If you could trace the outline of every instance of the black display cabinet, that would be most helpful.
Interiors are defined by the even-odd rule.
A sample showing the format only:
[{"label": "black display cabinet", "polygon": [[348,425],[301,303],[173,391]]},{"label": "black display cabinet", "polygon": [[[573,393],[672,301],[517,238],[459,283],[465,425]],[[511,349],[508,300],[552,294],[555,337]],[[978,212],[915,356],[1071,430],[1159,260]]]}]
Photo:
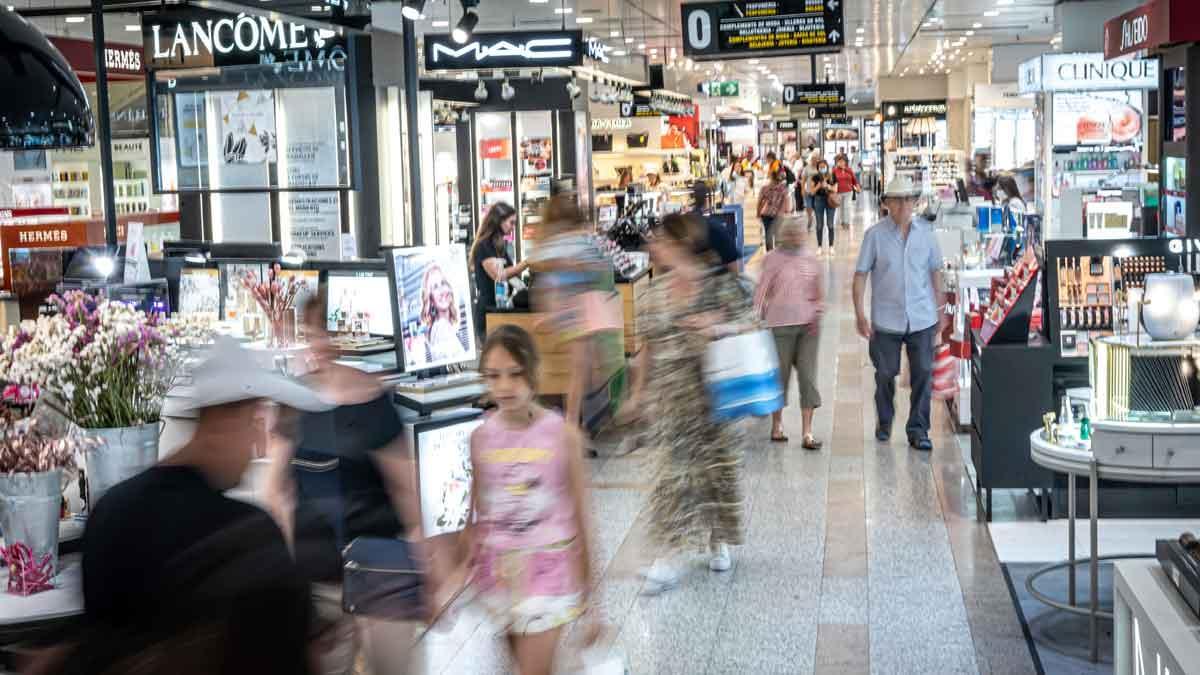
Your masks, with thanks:
[{"label": "black display cabinet", "polygon": [[[1190,182],[1200,175],[1200,112],[1191,108],[1191,95],[1200,91],[1200,44],[1190,43],[1158,50],[1161,65],[1159,95],[1161,153],[1160,158],[1160,217],[1161,231],[1190,239],[1200,238],[1200,200],[1189,199]],[[1189,271],[1200,271],[1189,263]]]}]

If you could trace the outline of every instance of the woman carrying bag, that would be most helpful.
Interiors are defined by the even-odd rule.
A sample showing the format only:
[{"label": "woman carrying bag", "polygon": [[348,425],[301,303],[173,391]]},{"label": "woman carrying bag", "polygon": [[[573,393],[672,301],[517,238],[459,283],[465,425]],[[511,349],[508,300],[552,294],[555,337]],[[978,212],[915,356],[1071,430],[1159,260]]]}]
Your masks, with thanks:
[{"label": "woman carrying bag", "polygon": [[850,166],[848,157],[844,153],[838,155],[835,161],[836,166],[833,171],[833,176],[837,187],[836,191],[838,204],[838,220],[843,230],[850,227],[850,202],[861,189],[856,174]]}]

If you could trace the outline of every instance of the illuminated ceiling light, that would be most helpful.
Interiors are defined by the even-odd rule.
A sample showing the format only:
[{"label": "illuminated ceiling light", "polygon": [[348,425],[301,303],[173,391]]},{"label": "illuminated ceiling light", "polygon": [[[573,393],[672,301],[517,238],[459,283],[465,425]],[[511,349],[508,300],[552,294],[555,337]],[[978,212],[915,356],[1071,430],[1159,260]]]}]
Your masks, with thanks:
[{"label": "illuminated ceiling light", "polygon": [[997,6],[1010,6],[1014,4],[1015,0],[997,0]]},{"label": "illuminated ceiling light", "polygon": [[141,32],[142,29],[140,25],[129,24],[124,27],[127,32]]},{"label": "illuminated ceiling light", "polygon": [[858,104],[858,102],[859,102],[857,98],[852,98],[851,103],[854,104]]},{"label": "illuminated ceiling light", "polygon": [[545,4],[549,2],[549,0],[530,0],[531,4]]},{"label": "illuminated ceiling light", "polygon": [[626,37],[624,40],[626,44],[631,44],[636,41],[635,40],[635,39],[630,37]]},{"label": "illuminated ceiling light", "polygon": [[409,20],[416,21],[420,19],[425,5],[425,0],[403,0],[401,13],[404,18]]},{"label": "illuminated ceiling light", "polygon": [[554,13],[559,15],[570,14],[574,12],[573,8],[567,7],[554,8]]},{"label": "illuminated ceiling light", "polygon": [[578,24],[590,24],[595,20],[591,17],[577,17],[574,21]]},{"label": "illuminated ceiling light", "polygon": [[968,52],[968,57],[973,57],[975,53],[976,52],[970,51],[972,52]]},{"label": "illuminated ceiling light", "polygon": [[432,22],[432,26],[436,28],[444,28],[449,26],[449,22],[445,20],[436,20]]},{"label": "illuminated ceiling light", "polygon": [[68,16],[63,20],[67,23],[75,24],[82,23],[86,21],[86,17],[82,16]]},{"label": "illuminated ceiling light", "polygon": [[760,63],[760,59],[750,59],[749,62],[750,65],[757,65]]},{"label": "illuminated ceiling light", "polygon": [[611,31],[610,32],[610,37],[613,38],[620,37],[621,34],[619,30],[613,30]]},{"label": "illuminated ceiling light", "polygon": [[617,49],[611,53],[615,56],[626,56],[627,52],[626,51],[621,49]]},{"label": "illuminated ceiling light", "polygon": [[644,43],[640,43],[637,45],[637,49],[644,51],[646,48],[646,44]]},{"label": "illuminated ceiling light", "polygon": [[478,15],[473,11],[468,10],[464,14],[452,32],[452,40],[458,44],[465,44],[470,38],[479,20]]},{"label": "illuminated ceiling light", "polygon": [[977,32],[973,30],[969,30],[965,32],[965,35],[969,37],[974,36]]},{"label": "illuminated ceiling light", "polygon": [[320,12],[324,11],[324,7],[320,5],[312,5],[310,9],[314,12]]},{"label": "illuminated ceiling light", "polygon": [[984,11],[983,16],[991,18],[998,17],[1000,14],[1000,10],[996,9]]},{"label": "illuminated ceiling light", "polygon": [[977,22],[973,23],[972,28],[977,29],[982,28],[983,24],[980,22]]},{"label": "illuminated ceiling light", "polygon": [[856,34],[861,34],[865,33],[865,27],[861,26],[856,29]]}]

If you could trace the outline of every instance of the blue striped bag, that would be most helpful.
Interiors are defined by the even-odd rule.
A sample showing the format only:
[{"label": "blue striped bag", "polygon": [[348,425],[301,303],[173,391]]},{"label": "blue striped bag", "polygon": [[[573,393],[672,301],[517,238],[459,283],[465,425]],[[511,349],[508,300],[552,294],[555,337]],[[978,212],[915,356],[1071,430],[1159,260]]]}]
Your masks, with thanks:
[{"label": "blue striped bag", "polygon": [[778,358],[772,333],[768,330],[756,330],[712,341],[707,348],[704,360],[704,377],[712,409],[711,414],[714,421],[725,422],[749,416],[764,416],[782,409],[785,405],[784,392],[780,382]]}]

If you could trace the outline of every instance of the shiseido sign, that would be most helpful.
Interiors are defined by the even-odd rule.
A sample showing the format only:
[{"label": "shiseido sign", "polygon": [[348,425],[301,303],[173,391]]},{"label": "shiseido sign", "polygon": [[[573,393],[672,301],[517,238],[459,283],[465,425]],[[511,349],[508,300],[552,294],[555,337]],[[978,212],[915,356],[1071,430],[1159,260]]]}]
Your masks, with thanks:
[{"label": "shiseido sign", "polygon": [[[1077,53],[1073,54],[1045,54],[1031,62],[1024,64],[1022,69],[1025,73],[1019,84],[1022,92],[1037,91],[1079,91],[1102,90],[1153,89],[1159,87],[1158,58],[1105,60],[1102,53]],[[1035,74],[1034,68],[1041,74],[1039,79]],[[1040,61],[1039,69],[1036,61]]]},{"label": "shiseido sign", "polygon": [[534,67],[565,67],[582,65],[585,48],[582,31],[555,31],[551,32],[523,32],[475,33],[466,44],[458,44],[447,34],[430,34],[425,36],[424,51],[426,70],[455,70]]},{"label": "shiseido sign", "polygon": [[333,31],[260,16],[187,12],[147,16],[143,23],[144,47],[149,59],[158,64],[210,64],[219,66],[287,61],[326,61],[347,56],[343,39]]}]

